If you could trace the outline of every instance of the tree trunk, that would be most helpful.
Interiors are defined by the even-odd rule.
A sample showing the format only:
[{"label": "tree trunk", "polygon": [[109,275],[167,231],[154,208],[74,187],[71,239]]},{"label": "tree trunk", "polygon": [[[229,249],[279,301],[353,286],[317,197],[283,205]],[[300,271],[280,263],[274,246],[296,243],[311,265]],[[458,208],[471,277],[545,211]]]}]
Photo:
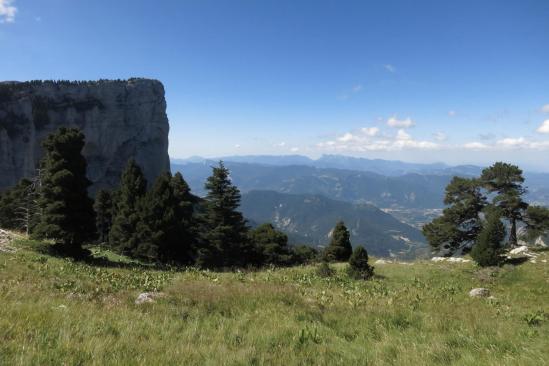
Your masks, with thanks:
[{"label": "tree trunk", "polygon": [[512,248],[517,246],[517,231],[516,220],[517,219],[513,218],[511,220],[511,229],[509,239],[509,246]]}]

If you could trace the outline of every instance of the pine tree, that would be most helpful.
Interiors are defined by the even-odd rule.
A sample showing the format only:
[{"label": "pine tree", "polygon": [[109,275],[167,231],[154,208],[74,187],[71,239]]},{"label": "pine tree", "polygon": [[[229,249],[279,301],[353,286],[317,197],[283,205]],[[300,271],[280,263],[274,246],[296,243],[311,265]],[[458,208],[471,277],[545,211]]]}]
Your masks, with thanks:
[{"label": "pine tree", "polygon": [[171,181],[171,186],[173,190],[174,197],[176,204],[176,215],[179,230],[177,235],[179,239],[177,243],[171,250],[172,254],[176,261],[185,264],[193,262],[194,253],[198,235],[198,224],[195,219],[195,207],[198,202],[198,198],[191,194],[189,186],[178,171],[173,177]]},{"label": "pine tree", "polygon": [[549,209],[545,207],[540,206],[530,205],[527,210],[525,220],[527,225],[526,228],[526,239],[533,241],[540,237],[549,234]]},{"label": "pine tree", "polygon": [[181,203],[176,196],[174,188],[174,183],[170,173],[166,172],[159,176],[143,201],[143,218],[138,228],[138,233],[140,240],[135,253],[138,257],[152,261],[157,260],[163,262],[177,262],[188,261],[188,248],[180,248],[188,245],[182,235],[182,221],[179,216]]},{"label": "pine tree", "polygon": [[0,197],[0,227],[7,229],[21,229],[23,216],[18,208],[24,206],[25,198],[27,195],[28,190],[31,186],[31,181],[24,178],[19,181],[15,186],[4,192]]},{"label": "pine tree", "polygon": [[500,208],[503,216],[510,222],[511,226],[509,238],[509,245],[513,247],[517,245],[517,221],[523,221],[523,216],[528,207],[527,203],[523,201],[522,196],[527,192],[523,186],[524,180],[521,169],[517,166],[501,162],[497,162],[492,166],[483,170],[481,177],[482,183],[489,193],[496,193],[493,199],[492,203]]},{"label": "pine tree", "polygon": [[141,202],[146,192],[147,183],[141,169],[132,158],[128,163],[121,177],[120,186],[113,196],[113,221],[109,236],[110,245],[122,253],[128,255],[132,255],[139,242],[138,231],[138,225],[141,219]]},{"label": "pine tree", "polygon": [[109,233],[112,225],[113,213],[113,208],[112,195],[110,191],[104,190],[100,190],[96,195],[94,204],[94,208],[96,215],[96,227],[99,237],[99,241],[103,243],[108,241]]},{"label": "pine tree", "polygon": [[204,226],[204,237],[206,245],[201,247],[198,254],[197,264],[208,267],[224,267],[243,266],[248,264],[254,256],[254,250],[247,237],[248,228],[242,214],[237,210],[240,204],[241,195],[237,187],[233,185],[229,177],[229,171],[224,165],[222,161],[218,166],[213,168],[212,174],[207,180],[205,187],[208,192],[205,201],[205,213],[203,218]]},{"label": "pine tree", "polygon": [[332,235],[331,241],[329,245],[325,250],[325,259],[332,261],[347,261],[352,253],[352,246],[350,240],[350,234],[343,221],[339,221],[333,230]]},{"label": "pine tree", "polygon": [[288,239],[287,235],[275,229],[271,223],[265,223],[250,231],[249,236],[251,241],[257,249],[258,257],[254,260],[255,264],[262,265],[266,264],[283,265],[291,264],[292,258],[292,254],[288,244]]},{"label": "pine tree", "polygon": [[500,256],[502,252],[502,244],[506,236],[505,227],[501,221],[501,216],[496,213],[489,214],[477,239],[470,253],[472,258],[481,266],[493,266],[500,263]]},{"label": "pine tree", "polygon": [[423,227],[423,232],[433,250],[444,251],[449,255],[460,249],[466,248],[472,245],[476,239],[482,227],[481,216],[480,214],[486,205],[486,199],[481,192],[480,187],[480,182],[475,179],[471,179],[454,177],[450,183],[446,188],[444,203],[449,206],[443,210],[442,215]]},{"label": "pine tree", "polygon": [[93,202],[89,196],[87,190],[91,183],[86,176],[87,163],[81,152],[85,143],[84,135],[77,129],[61,127],[59,131],[47,137],[43,144],[45,155],[41,163],[42,173],[41,189],[39,201],[41,212],[40,221],[33,232],[37,237],[54,239],[65,245],[65,249],[77,252],[85,241],[93,239],[95,235],[95,228]]},{"label": "pine tree", "polygon": [[368,262],[369,258],[366,249],[360,246],[355,248],[349,260],[349,264],[348,271],[349,275],[354,278],[367,279],[372,277],[374,268],[370,266]]}]

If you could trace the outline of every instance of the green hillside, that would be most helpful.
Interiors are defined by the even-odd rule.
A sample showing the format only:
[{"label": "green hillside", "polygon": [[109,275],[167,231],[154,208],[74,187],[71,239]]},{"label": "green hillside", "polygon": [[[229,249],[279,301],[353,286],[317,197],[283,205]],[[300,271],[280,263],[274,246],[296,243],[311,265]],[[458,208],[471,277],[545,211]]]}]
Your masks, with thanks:
[{"label": "green hillside", "polygon": [[[336,265],[336,275],[328,278],[318,277],[312,266],[254,272],[219,273],[192,269],[172,270],[147,267],[92,247],[96,258],[87,264],[39,253],[40,243],[21,239],[0,249],[0,365],[267,365],[271,364],[300,365],[342,364],[347,365],[540,365],[548,363],[549,315],[549,268],[547,251],[540,253],[536,263],[482,270],[470,263],[461,264],[420,261],[409,264],[375,264],[377,277],[370,281],[354,281],[345,276],[344,264]],[[135,305],[134,300],[143,291],[159,291],[163,294],[153,303]],[[470,298],[467,293],[474,287],[485,287],[491,290],[493,298]]]},{"label": "green hillside", "polygon": [[351,233],[352,244],[365,246],[371,254],[378,256],[398,255],[403,256],[415,256],[417,249],[426,249],[425,239],[419,230],[403,223],[373,206],[368,204],[354,204],[329,199],[319,195],[306,195],[284,194],[271,191],[252,191],[242,196],[241,209],[245,217],[257,223],[272,222],[275,227],[287,233],[291,242],[298,244],[325,245],[329,242],[329,234],[337,221],[344,220]]}]

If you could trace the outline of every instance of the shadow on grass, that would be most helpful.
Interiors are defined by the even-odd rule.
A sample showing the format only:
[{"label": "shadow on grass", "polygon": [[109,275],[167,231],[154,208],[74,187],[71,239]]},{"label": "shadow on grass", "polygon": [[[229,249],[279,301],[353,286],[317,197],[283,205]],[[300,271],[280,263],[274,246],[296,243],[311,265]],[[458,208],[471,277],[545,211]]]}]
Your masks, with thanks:
[{"label": "shadow on grass", "polygon": [[506,258],[502,263],[502,265],[510,264],[511,265],[517,266],[522,264],[528,261],[529,259],[529,257],[524,256],[522,257],[510,258]]},{"label": "shadow on grass", "polygon": [[59,243],[52,244],[48,243],[40,243],[33,245],[33,249],[37,252],[46,255],[58,258],[68,259],[87,264],[91,266],[107,268],[136,269],[159,270],[172,270],[180,267],[157,263],[145,263],[134,261],[130,262],[114,261],[104,256],[94,256],[90,250],[86,248],[76,247]]}]

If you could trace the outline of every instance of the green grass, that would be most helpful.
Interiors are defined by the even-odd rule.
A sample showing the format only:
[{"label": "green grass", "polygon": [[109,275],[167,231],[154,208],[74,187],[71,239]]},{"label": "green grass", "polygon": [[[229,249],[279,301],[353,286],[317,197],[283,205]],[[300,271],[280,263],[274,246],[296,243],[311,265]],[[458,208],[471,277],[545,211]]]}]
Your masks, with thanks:
[{"label": "green grass", "polygon": [[[377,278],[368,282],[351,280],[345,274],[345,264],[336,265],[335,276],[322,279],[311,266],[253,272],[219,273],[191,269],[183,270],[157,269],[140,265],[104,250],[93,249],[95,257],[105,257],[93,265],[50,256],[36,251],[40,244],[30,241],[20,240],[13,244],[20,249],[14,254],[0,253],[0,365],[102,365],[107,364],[130,365],[260,365],[264,364],[307,365],[337,364],[354,365],[549,365],[549,264],[541,261],[549,258],[549,252],[541,252],[536,264],[526,262],[519,266],[505,266],[497,270],[482,270],[471,264],[416,262],[412,265],[388,264],[376,266]],[[166,295],[152,304],[135,305],[134,300],[141,291],[163,291]],[[469,298],[469,289],[482,286],[491,289],[494,299]]]}]

